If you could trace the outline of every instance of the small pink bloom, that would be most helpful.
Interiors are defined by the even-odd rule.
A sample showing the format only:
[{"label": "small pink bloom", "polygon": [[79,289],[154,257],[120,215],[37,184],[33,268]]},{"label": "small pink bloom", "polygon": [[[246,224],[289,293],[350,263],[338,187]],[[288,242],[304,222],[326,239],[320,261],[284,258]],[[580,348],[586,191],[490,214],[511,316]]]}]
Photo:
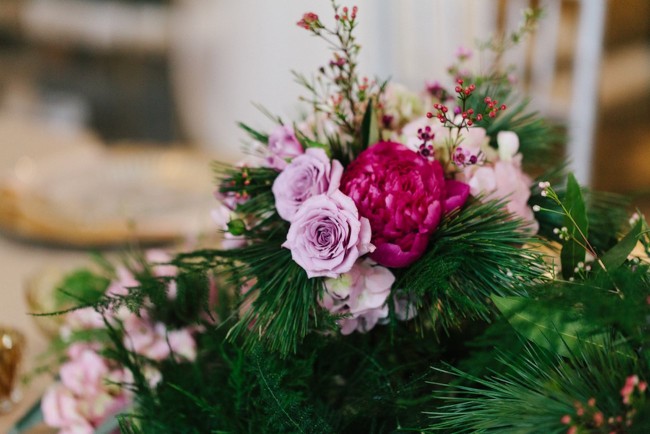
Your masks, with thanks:
[{"label": "small pink bloom", "polygon": [[304,154],[297,157],[281,172],[274,182],[272,189],[275,199],[275,203],[278,213],[283,219],[291,222],[302,204],[311,197],[325,193],[329,194],[338,190],[343,169],[342,165],[336,160],[331,162],[324,150],[319,148],[309,148]]},{"label": "small pink bloom", "polygon": [[568,415],[564,415],[561,419],[561,423],[567,425],[571,423],[571,417]]},{"label": "small pink bloom", "polygon": [[308,30],[313,30],[323,26],[320,22],[318,15],[312,12],[309,12],[304,14],[302,18],[297,24],[298,26]]},{"label": "small pink bloom", "polygon": [[101,314],[91,307],[77,309],[65,315],[65,323],[60,330],[63,338],[67,339],[73,331],[87,330],[104,328],[105,326],[104,320]]},{"label": "small pink bloom", "polygon": [[70,360],[61,366],[59,373],[64,386],[78,396],[91,396],[100,392],[103,387],[103,380],[109,371],[105,359],[92,350],[87,349],[81,352],[78,358]]},{"label": "small pink bloom", "polygon": [[61,384],[55,384],[47,390],[43,398],[41,405],[45,422],[49,426],[60,428],[75,425],[87,425],[89,429],[88,433],[93,434],[93,429],[79,412],[78,402],[71,391]]},{"label": "small pink bloom", "polygon": [[134,277],[130,270],[123,266],[118,266],[116,269],[117,279],[111,283],[107,289],[107,295],[120,296],[128,295],[129,291],[129,288],[139,286],[139,282]]},{"label": "small pink bloom", "polygon": [[176,266],[169,264],[172,260],[172,256],[167,252],[163,250],[156,250],[148,250],[145,254],[146,261],[151,264],[153,275],[157,277],[174,277],[178,274],[178,270]]},{"label": "small pink bloom", "polygon": [[153,323],[147,319],[132,315],[124,320],[125,335],[124,342],[126,348],[138,354],[153,360],[159,361],[169,358],[172,351],[176,355],[189,360],[193,360],[196,355],[196,345],[193,337],[188,331],[183,329],[168,331],[163,323]]},{"label": "small pink bloom", "polygon": [[269,135],[268,148],[271,155],[267,160],[268,166],[277,170],[284,170],[287,165],[287,161],[304,153],[303,148],[297,139],[291,126],[284,125],[280,125]]},{"label": "small pink bloom", "polygon": [[320,304],[334,314],[349,314],[350,316],[339,321],[342,334],[346,335],[351,333],[355,330],[364,333],[370,330],[381,320],[388,316],[388,309],[386,302],[390,294],[391,287],[395,280],[394,275],[387,268],[379,266],[369,259],[357,262],[351,270],[336,279],[329,279],[325,281],[326,291]]},{"label": "small pink bloom", "polygon": [[167,335],[167,340],[170,348],[174,355],[186,360],[193,361],[196,357],[196,343],[194,338],[190,332],[186,329],[180,329],[178,330],[169,331]]},{"label": "small pink bloom", "polygon": [[291,250],[293,260],[301,266],[306,271],[309,278],[321,276],[336,278],[341,274],[350,271],[357,259],[372,250],[373,246],[370,242],[371,235],[370,226],[366,218],[360,217],[354,202],[338,190],[330,195],[323,194],[311,197],[304,202],[294,217],[287,236],[287,240],[282,246]]},{"label": "small pink bloom", "polygon": [[538,224],[535,218],[532,208],[528,206],[528,202],[532,180],[521,170],[520,156],[509,161],[497,161],[494,165],[476,166],[469,168],[461,178],[469,184],[470,192],[473,196],[483,194],[486,199],[506,199],[506,207],[509,212],[527,222],[529,230],[536,234],[538,228]]}]

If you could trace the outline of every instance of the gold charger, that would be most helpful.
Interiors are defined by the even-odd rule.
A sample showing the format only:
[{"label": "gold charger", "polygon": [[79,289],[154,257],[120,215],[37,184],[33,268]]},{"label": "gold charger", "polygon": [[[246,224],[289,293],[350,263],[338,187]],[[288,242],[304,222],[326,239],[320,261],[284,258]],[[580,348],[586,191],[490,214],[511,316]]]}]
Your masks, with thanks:
[{"label": "gold charger", "polygon": [[82,248],[124,245],[130,241],[146,244],[170,242],[198,232],[207,226],[210,208],[214,205],[213,191],[213,179],[210,167],[210,158],[198,152],[183,148],[158,148],[151,146],[120,145],[108,148],[92,148],[72,153],[63,153],[32,164],[29,169],[0,183],[0,229],[11,236],[35,241]]}]

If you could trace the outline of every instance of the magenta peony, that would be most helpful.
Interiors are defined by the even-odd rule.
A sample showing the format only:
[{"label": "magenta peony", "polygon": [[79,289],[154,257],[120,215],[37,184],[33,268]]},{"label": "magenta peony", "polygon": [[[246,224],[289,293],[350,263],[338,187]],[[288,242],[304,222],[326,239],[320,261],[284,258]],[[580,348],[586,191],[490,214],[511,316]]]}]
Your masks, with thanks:
[{"label": "magenta peony", "polygon": [[337,190],[329,195],[323,194],[312,197],[304,202],[296,214],[291,224],[284,247],[290,249],[293,260],[301,266],[307,273],[309,278],[321,276],[336,278],[341,274],[350,271],[357,259],[372,250],[370,227],[367,219],[360,217],[354,202],[348,197]]},{"label": "magenta peony", "polygon": [[341,183],[341,190],[355,202],[361,216],[368,218],[372,231],[372,243],[377,247],[371,257],[379,264],[390,267],[405,267],[413,263],[424,253],[430,237],[438,225],[443,213],[463,205],[469,193],[469,189],[466,184],[456,181],[445,181],[440,163],[423,158],[403,145],[392,142],[381,142],[364,151],[346,168]]},{"label": "magenta peony", "polygon": [[338,190],[343,169],[341,164],[335,160],[331,162],[324,150],[319,148],[309,148],[304,154],[297,157],[281,172],[274,182],[272,189],[274,195],[277,212],[283,219],[291,222],[302,203],[313,196],[332,192]]}]

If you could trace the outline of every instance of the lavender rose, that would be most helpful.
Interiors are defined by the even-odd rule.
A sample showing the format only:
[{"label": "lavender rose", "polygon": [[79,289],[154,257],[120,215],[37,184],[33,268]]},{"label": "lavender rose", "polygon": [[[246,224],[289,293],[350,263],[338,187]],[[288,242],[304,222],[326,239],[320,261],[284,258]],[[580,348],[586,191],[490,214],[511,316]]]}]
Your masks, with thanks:
[{"label": "lavender rose", "polygon": [[336,278],[341,274],[351,270],[356,260],[361,256],[373,250],[374,246],[370,243],[371,233],[370,225],[367,219],[359,216],[357,209],[353,201],[337,190],[330,194],[321,194],[310,198],[304,202],[293,218],[284,247],[290,249],[293,260],[301,266],[307,273],[309,278],[321,276]]},{"label": "lavender rose", "polygon": [[324,150],[317,148],[309,148],[304,154],[295,158],[275,180],[272,189],[275,199],[275,204],[279,215],[285,220],[292,222],[296,213],[301,205],[312,196],[337,191],[343,171],[342,165],[336,160],[331,162]]},{"label": "lavender rose", "polygon": [[405,267],[413,263],[424,253],[430,237],[438,225],[442,214],[463,205],[469,194],[469,187],[460,181],[445,181],[440,163],[423,158],[403,145],[392,142],[381,142],[362,152],[346,169],[341,182],[341,191],[351,197],[358,207],[360,215],[369,219],[372,230],[372,242],[377,248],[371,257],[380,264],[389,267]]},{"label": "lavender rose", "polygon": [[303,148],[295,136],[292,126],[280,125],[269,134],[268,149],[271,155],[267,159],[267,163],[269,167],[279,170],[283,170],[287,165],[286,159],[291,159],[300,155],[303,154]]}]

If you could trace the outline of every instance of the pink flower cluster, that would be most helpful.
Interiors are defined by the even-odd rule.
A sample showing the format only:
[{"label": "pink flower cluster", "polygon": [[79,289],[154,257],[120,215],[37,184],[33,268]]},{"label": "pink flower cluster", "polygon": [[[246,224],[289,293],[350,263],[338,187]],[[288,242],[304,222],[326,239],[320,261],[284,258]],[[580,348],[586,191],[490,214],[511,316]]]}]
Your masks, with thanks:
[{"label": "pink flower cluster", "polygon": [[[115,383],[132,383],[132,377],[130,371],[112,366],[110,361],[101,356],[102,344],[96,342],[87,344],[73,343],[67,350],[68,359],[59,369],[61,382],[51,387],[42,401],[42,409],[46,423],[61,430],[65,434],[90,433],[108,417],[124,409],[130,402],[130,397],[125,388],[116,387]],[[192,361],[196,356],[196,343],[191,329],[168,330],[163,323],[152,321],[145,309],[136,314],[123,307],[111,316],[103,316],[92,308],[82,308],[69,313],[60,332],[63,341],[69,341],[75,333],[83,330],[102,329],[106,327],[105,320],[113,324],[120,323],[124,329],[124,344],[126,348],[154,362],[165,360],[171,357]],[[106,293],[111,296],[127,295],[130,288],[138,285],[136,278],[125,266],[116,268],[117,279],[109,284]],[[171,259],[165,252],[149,251],[145,258],[152,263],[152,274],[161,277],[176,276],[177,268],[164,264]],[[149,366],[145,373],[152,386],[160,380],[160,374],[155,367]],[[170,283],[167,294],[172,300],[176,295],[175,283]]]},{"label": "pink flower cluster", "polygon": [[[641,381],[637,375],[631,375],[627,377],[624,385],[620,391],[622,402],[627,408],[623,414],[614,415],[607,417],[599,409],[595,398],[591,398],[587,401],[586,405],[579,401],[574,402],[575,415],[567,414],[561,417],[560,422],[568,427],[566,434],[577,434],[583,427],[590,432],[595,429],[599,432],[607,432],[612,434],[628,432],[633,423],[633,419],[636,414],[636,409],[632,408],[634,401],[642,398],[648,388],[648,384],[644,381]],[[634,393],[638,391],[638,395]]]},{"label": "pink flower cluster", "polygon": [[99,425],[110,416],[114,415],[126,408],[132,399],[127,389],[118,387],[117,384],[132,382],[131,373],[127,370],[112,366],[110,362],[101,356],[91,347],[75,344],[68,351],[69,360],[61,366],[60,371],[61,382],[50,387],[45,394],[42,401],[42,410],[46,424],[60,429],[59,434],[92,434]]},{"label": "pink flower cluster", "polygon": [[644,381],[640,381],[638,375],[632,375],[627,378],[625,384],[621,390],[620,393],[624,404],[631,404],[631,398],[636,389],[640,394],[644,394],[648,387],[648,384]]}]

